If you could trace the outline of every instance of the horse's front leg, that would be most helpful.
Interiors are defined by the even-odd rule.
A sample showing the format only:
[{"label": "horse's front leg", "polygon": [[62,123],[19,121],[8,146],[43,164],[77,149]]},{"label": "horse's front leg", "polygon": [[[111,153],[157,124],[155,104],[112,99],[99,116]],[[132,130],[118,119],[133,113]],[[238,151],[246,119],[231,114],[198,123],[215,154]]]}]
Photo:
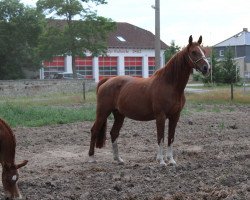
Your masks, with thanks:
[{"label": "horse's front leg", "polygon": [[168,140],[167,155],[166,155],[168,160],[170,164],[175,165],[176,165],[176,163],[173,157],[173,145],[175,133],[176,126],[180,116],[180,113],[178,113],[178,114],[169,118],[169,123],[168,136]]},{"label": "horse's front leg", "polygon": [[164,160],[164,147],[163,149],[164,143],[164,136],[165,124],[166,118],[165,114],[160,114],[162,115],[157,116],[156,120],[157,132],[158,151],[157,155],[157,159],[160,163],[160,165],[166,166],[166,164]]}]

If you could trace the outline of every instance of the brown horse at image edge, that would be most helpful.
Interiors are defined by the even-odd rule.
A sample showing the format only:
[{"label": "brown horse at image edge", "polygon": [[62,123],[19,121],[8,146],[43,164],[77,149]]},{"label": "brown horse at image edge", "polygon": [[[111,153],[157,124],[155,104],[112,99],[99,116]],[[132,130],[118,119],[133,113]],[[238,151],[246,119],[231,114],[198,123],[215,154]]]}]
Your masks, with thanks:
[{"label": "brown horse at image edge", "polygon": [[13,132],[9,126],[4,120],[0,119],[0,160],[2,167],[2,181],[4,192],[5,194],[7,199],[11,199],[15,198],[22,199],[22,196],[17,185],[18,177],[19,179],[18,169],[26,165],[28,161],[26,160],[25,160],[19,164],[15,164],[15,155],[16,141],[15,136]]},{"label": "brown horse at image edge", "polygon": [[123,163],[123,161],[119,155],[117,140],[125,117],[136,120],[145,121],[156,120],[157,136],[158,149],[157,158],[161,165],[165,165],[163,148],[164,142],[165,120],[169,119],[168,132],[168,138],[166,158],[168,159],[169,163],[176,164],[176,163],[173,157],[173,144],[176,126],[180,116],[180,113],[184,106],[185,102],[184,90],[188,81],[190,75],[194,69],[200,72],[204,75],[208,75],[210,72],[210,66],[203,49],[201,45],[202,41],[201,35],[198,42],[193,42],[192,36],[190,36],[188,45],[182,50],[173,56],[165,66],[157,71],[149,78],[139,78],[128,76],[119,76],[111,78],[102,79],[98,84],[97,89],[97,98],[96,119],[91,129],[91,137],[89,153],[89,162],[95,162],[94,153],[94,147],[101,148],[105,145],[106,136],[107,118],[112,113],[114,117],[114,122],[110,133],[114,159],[119,163]]}]

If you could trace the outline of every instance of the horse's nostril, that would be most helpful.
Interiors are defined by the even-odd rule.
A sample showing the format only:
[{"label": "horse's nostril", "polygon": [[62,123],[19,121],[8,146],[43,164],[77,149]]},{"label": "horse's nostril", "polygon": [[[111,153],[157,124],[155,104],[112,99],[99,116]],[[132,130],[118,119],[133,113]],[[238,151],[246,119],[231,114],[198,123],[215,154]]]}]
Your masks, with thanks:
[{"label": "horse's nostril", "polygon": [[207,71],[208,69],[209,68],[205,65],[204,67],[203,65],[203,71]]}]

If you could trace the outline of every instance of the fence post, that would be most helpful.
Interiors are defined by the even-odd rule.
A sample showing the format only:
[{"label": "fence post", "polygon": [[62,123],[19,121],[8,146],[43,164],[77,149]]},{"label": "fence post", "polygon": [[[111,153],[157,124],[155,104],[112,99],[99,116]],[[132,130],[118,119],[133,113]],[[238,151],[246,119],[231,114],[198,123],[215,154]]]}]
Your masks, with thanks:
[{"label": "fence post", "polygon": [[84,102],[86,98],[85,92],[86,94],[86,85],[84,80],[82,84],[83,86],[83,98]]}]

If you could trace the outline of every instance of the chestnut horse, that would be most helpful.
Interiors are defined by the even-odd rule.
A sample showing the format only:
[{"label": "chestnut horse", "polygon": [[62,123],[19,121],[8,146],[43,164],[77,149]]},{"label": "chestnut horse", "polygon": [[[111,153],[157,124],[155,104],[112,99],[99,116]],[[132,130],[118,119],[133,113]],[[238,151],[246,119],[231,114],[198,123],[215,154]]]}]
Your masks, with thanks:
[{"label": "chestnut horse", "polygon": [[26,160],[25,160],[19,164],[15,164],[15,153],[16,141],[15,136],[7,123],[1,119],[0,120],[0,160],[2,167],[2,181],[3,187],[6,197],[11,199],[13,198],[17,198],[21,199],[22,197],[19,191],[17,184],[18,178],[19,178],[18,169],[26,165],[28,161]]},{"label": "chestnut horse", "polygon": [[108,116],[112,113],[114,117],[114,123],[110,133],[113,151],[114,160],[115,160],[122,164],[123,162],[118,153],[117,139],[125,117],[136,120],[143,121],[156,120],[157,136],[158,147],[157,160],[159,160],[161,165],[166,165],[163,154],[164,134],[165,122],[167,118],[169,120],[168,131],[168,146],[166,156],[170,163],[177,164],[173,158],[173,152],[172,148],[176,126],[180,116],[180,113],[185,103],[184,91],[190,75],[193,69],[199,71],[204,75],[208,75],[210,71],[210,66],[204,54],[204,51],[201,46],[202,40],[202,35],[197,42],[193,42],[192,36],[189,37],[189,44],[182,50],[173,56],[165,66],[157,71],[149,78],[138,78],[127,76],[119,76],[107,79],[103,79],[98,83],[97,90],[97,102],[96,119],[91,131],[91,137],[89,153],[90,158],[89,162],[95,162],[94,155],[94,151],[95,145],[98,149],[103,147],[106,139],[106,128]]}]

